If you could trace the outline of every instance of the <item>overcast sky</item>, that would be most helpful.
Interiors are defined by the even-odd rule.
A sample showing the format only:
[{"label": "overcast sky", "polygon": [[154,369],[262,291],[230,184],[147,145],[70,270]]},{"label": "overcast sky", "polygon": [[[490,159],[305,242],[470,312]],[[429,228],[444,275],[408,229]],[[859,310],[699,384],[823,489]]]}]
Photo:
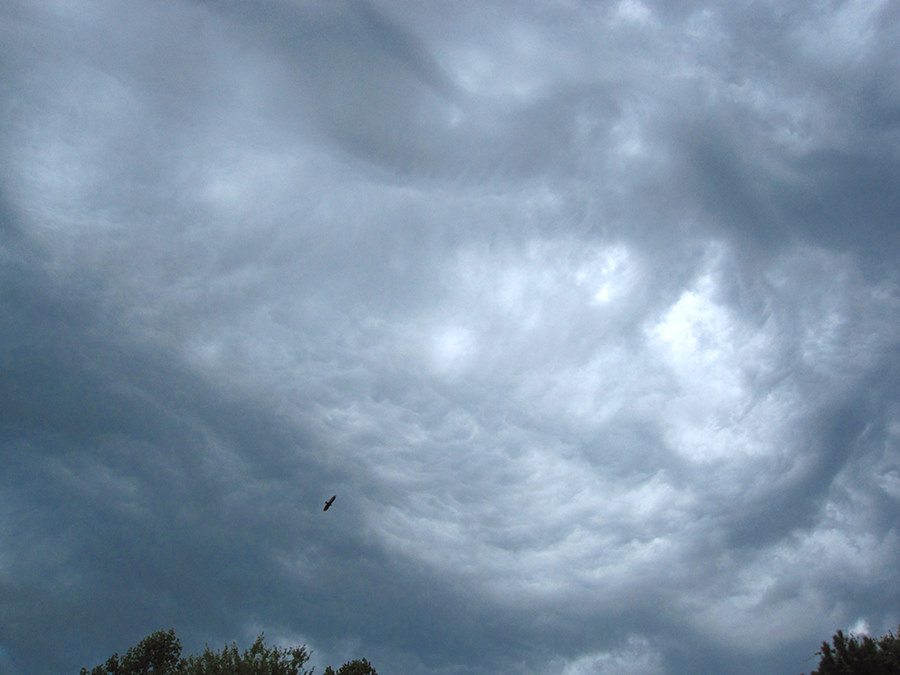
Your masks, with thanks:
[{"label": "overcast sky", "polygon": [[622,1],[590,0],[5,0],[0,15],[0,668],[11,675],[78,672],[160,629],[174,627],[188,652],[264,634],[277,645],[307,644],[317,669],[366,656],[383,675],[796,673],[816,667],[815,649],[838,628],[882,634],[900,621],[900,5],[889,0]]}]

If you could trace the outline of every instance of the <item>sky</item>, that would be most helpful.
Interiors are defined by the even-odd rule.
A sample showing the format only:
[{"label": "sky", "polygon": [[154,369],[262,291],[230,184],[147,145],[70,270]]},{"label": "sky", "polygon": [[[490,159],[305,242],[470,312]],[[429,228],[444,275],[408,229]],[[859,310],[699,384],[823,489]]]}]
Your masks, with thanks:
[{"label": "sky", "polygon": [[880,635],[900,624],[900,16],[891,0],[744,1],[584,0],[5,0],[0,8],[0,668],[11,675],[70,673],[96,665],[156,630],[174,628],[188,653],[233,642],[308,646],[317,670],[365,656],[384,675],[795,673],[816,668],[815,650],[838,629]]}]

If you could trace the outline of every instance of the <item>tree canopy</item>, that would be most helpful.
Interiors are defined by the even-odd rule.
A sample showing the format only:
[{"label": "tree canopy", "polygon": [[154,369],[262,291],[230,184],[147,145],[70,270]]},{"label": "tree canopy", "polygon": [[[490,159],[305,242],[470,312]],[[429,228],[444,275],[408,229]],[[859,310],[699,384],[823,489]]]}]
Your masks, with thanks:
[{"label": "tree canopy", "polygon": [[329,666],[325,670],[323,675],[377,675],[376,671],[366,659],[356,659],[346,663],[336,672]]},{"label": "tree canopy", "polygon": [[826,642],[822,642],[822,649],[815,654],[821,657],[818,668],[809,675],[892,675],[900,672],[900,627],[897,636],[890,632],[876,639],[864,635],[858,637],[851,634],[846,637],[840,629],[833,637],[833,647]]},{"label": "tree canopy", "polygon": [[[310,656],[305,646],[286,648],[266,645],[262,634],[258,636],[252,646],[241,652],[235,643],[214,651],[208,647],[200,654],[181,657],[182,646],[173,629],[168,631],[156,631],[125,652],[124,657],[115,652],[106,662],[91,669],[82,668],[79,675],[313,675],[313,670],[303,668]],[[338,671],[336,675],[378,675],[367,659],[346,662]],[[335,675],[330,665],[325,671],[325,675]]]}]

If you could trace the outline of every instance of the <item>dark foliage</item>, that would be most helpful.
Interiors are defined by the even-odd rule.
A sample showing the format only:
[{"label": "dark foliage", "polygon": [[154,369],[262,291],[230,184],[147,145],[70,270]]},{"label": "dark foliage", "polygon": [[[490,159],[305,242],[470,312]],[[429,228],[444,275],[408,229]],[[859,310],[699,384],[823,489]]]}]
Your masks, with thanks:
[{"label": "dark foliage", "polygon": [[88,671],[85,667],[80,670],[80,675],[150,675],[167,675],[178,672],[178,668],[181,661],[180,656],[183,647],[172,628],[168,632],[158,631],[140,641],[136,646],[129,648],[123,657],[119,657],[118,653],[114,653],[103,665],[99,665]]},{"label": "dark foliage", "polygon": [[323,675],[378,675],[376,670],[372,666],[366,659],[358,659],[345,663],[336,673],[330,666],[326,668]]},{"label": "dark foliage", "polygon": [[852,635],[846,637],[840,629],[833,637],[833,647],[823,641],[821,651],[815,653],[821,657],[818,669],[809,675],[894,675],[900,672],[900,628],[897,637],[891,632],[877,639],[866,636],[859,637]]},{"label": "dark foliage", "polygon": [[304,646],[288,649],[281,649],[277,647],[267,647],[261,634],[250,648],[240,653],[235,642],[219,651],[214,651],[207,647],[202,655],[192,655],[180,662],[178,670],[172,675],[312,675],[312,671],[304,670],[303,666],[310,657]]},{"label": "dark foliage", "polygon": [[[261,634],[249,649],[240,652],[236,644],[227,645],[220,651],[211,650],[208,646],[202,654],[181,658],[182,646],[173,629],[167,631],[157,631],[127,650],[123,658],[114,653],[105,663],[90,670],[82,668],[79,675],[312,675],[312,671],[302,668],[309,659],[309,654],[303,645],[288,649],[267,646]],[[337,675],[378,675],[367,659],[346,662],[338,671]],[[325,669],[325,675],[335,675],[332,667]]]}]

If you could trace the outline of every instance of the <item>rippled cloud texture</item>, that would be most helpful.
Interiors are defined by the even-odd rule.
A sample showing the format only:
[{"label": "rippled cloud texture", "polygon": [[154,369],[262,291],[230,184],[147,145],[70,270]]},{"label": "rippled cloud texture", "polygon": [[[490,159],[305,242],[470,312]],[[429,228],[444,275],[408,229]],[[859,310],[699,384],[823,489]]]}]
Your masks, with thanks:
[{"label": "rippled cloud texture", "polygon": [[900,12],[896,3],[865,0],[698,2],[557,0],[157,1],[10,0],[0,12],[0,669],[7,673],[77,672],[161,628],[174,627],[189,651],[265,635],[278,644],[307,643],[319,668],[364,655],[384,674],[795,673],[815,667],[814,650],[839,627],[882,633],[900,623],[900,372]]}]

